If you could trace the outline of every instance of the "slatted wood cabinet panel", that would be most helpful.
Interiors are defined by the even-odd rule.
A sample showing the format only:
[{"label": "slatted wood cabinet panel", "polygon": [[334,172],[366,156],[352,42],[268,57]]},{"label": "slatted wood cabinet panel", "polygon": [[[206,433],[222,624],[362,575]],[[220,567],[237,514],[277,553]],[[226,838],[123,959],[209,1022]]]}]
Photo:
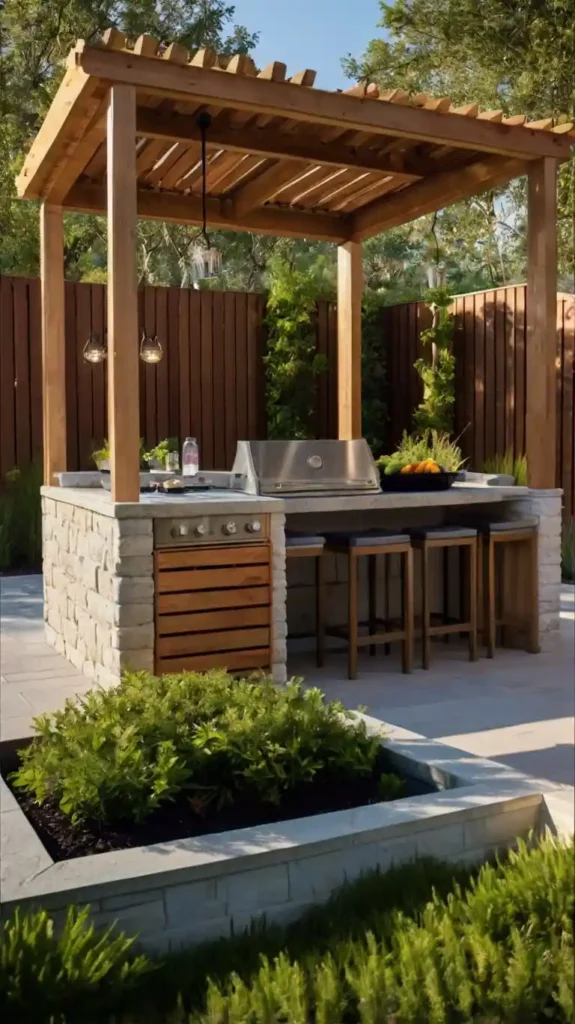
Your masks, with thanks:
[{"label": "slatted wood cabinet panel", "polygon": [[158,674],[188,670],[202,671],[218,667],[238,671],[269,668],[271,664],[271,578],[270,547],[267,543],[215,547],[163,549],[155,552],[155,616],[156,638],[155,669]]}]

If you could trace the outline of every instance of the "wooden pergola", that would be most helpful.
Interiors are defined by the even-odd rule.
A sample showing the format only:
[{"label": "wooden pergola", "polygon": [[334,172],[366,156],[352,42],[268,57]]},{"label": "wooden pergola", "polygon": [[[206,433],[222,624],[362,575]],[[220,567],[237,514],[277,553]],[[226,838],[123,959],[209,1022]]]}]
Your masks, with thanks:
[{"label": "wooden pergola", "polygon": [[17,178],[19,196],[41,200],[41,234],[45,483],[66,467],[66,424],[63,247],[62,211],[108,214],[108,406],[113,500],[139,500],[138,326],[136,268],[137,217],[199,225],[202,221],[199,113],[208,111],[212,120],[208,131],[207,210],[209,227],[326,240],[338,244],[338,417],[340,438],[361,436],[361,352],[362,240],[522,175],[528,175],[528,302],[526,447],[532,487],[555,486],[556,171],[558,162],[569,159],[574,126],[480,110],[476,104],[454,107],[449,99],[393,91],[381,94],[375,85],[359,84],[344,93],[313,89],[315,72],[307,69],[286,80],[286,65],[276,61],[258,73],[250,57],[239,55],[223,60],[206,48],[191,56],[178,42],[165,47],[144,35],[130,48],[123,34],[111,28],[98,45],[79,41],[69,55],[66,74]]}]

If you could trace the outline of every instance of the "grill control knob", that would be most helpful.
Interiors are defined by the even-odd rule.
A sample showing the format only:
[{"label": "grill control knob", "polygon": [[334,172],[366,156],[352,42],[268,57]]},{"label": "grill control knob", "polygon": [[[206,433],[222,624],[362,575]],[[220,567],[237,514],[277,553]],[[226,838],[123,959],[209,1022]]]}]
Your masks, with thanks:
[{"label": "grill control knob", "polygon": [[236,524],[232,521],[227,522],[222,528],[222,532],[226,535],[232,535],[236,533]]},{"label": "grill control knob", "polygon": [[259,520],[254,520],[246,524],[246,530],[251,533],[259,533],[261,530],[261,524]]},{"label": "grill control knob", "polygon": [[189,531],[187,524],[180,524],[175,526],[171,530],[171,535],[175,538],[180,537],[187,536]]},{"label": "grill control knob", "polygon": [[201,523],[195,527],[195,531],[194,531],[197,536],[204,536],[206,532],[206,528],[205,524]]}]

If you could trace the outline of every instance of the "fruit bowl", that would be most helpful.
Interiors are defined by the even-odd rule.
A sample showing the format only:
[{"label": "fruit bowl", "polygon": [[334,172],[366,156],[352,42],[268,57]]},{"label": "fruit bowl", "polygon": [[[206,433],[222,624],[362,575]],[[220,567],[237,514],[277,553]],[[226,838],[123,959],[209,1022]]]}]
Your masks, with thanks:
[{"label": "fruit bowl", "polygon": [[381,472],[381,486],[383,491],[399,493],[405,493],[423,491],[428,492],[445,490],[449,489],[457,478],[457,473],[440,470],[432,473],[426,472],[418,472],[404,473],[398,472],[387,475]]}]

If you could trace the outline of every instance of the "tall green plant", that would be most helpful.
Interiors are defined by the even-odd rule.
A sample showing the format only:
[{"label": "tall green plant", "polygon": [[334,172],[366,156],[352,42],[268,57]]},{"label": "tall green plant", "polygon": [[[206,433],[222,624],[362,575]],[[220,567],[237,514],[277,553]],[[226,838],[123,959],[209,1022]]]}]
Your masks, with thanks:
[{"label": "tall green plant", "polygon": [[381,292],[365,290],[363,298],[362,311],[362,432],[375,455],[379,454],[384,449],[387,420],[387,407],[385,399],[386,369],[382,339],[381,314],[384,298]]},{"label": "tall green plant", "polygon": [[453,318],[449,310],[451,295],[446,287],[440,286],[426,291],[423,298],[430,306],[432,313],[432,326],[421,333],[421,341],[430,348],[430,359],[420,358],[414,364],[423,384],[423,399],[413,417],[414,429],[420,432],[430,428],[451,433],[454,427],[454,412],[455,391],[454,386],[455,362],[452,350],[452,344],[454,327]]},{"label": "tall green plant", "polygon": [[39,569],[41,562],[41,512],[40,489],[42,481],[41,466],[36,462],[23,467],[16,467],[7,474],[0,490],[0,571],[21,568]]},{"label": "tall green plant", "polygon": [[315,436],[316,393],[318,378],[327,368],[327,358],[317,352],[314,319],[319,290],[318,282],[313,274],[294,269],[286,260],[272,261],[265,323],[268,330],[268,347],[265,359],[267,383],[267,407],[268,437],[276,439],[307,438]]}]

